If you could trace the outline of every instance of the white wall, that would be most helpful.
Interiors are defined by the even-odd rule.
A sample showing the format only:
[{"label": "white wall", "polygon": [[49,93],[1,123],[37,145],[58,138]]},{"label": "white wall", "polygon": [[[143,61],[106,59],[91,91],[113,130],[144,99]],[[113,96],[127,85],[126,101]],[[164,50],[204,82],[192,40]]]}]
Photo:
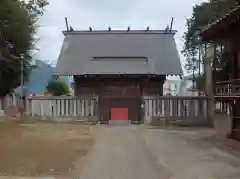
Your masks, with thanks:
[{"label": "white wall", "polygon": [[178,91],[178,96],[196,96],[198,94],[197,91],[188,90],[191,89],[193,85],[192,80],[184,79],[181,81],[181,84]]},{"label": "white wall", "polygon": [[[170,93],[169,87],[170,88],[171,86],[172,95],[175,95],[173,94],[177,95],[180,87],[181,85],[181,80],[175,80],[167,79],[164,84],[163,87],[163,95],[168,94],[166,93]],[[174,87],[176,84],[176,88]]]}]

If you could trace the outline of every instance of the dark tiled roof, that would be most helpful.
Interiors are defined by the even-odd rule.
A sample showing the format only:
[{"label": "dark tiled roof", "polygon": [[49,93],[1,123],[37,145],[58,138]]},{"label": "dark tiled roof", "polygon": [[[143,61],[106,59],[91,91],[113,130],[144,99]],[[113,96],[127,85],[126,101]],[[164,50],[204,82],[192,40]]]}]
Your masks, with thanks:
[{"label": "dark tiled roof", "polygon": [[240,6],[238,6],[232,10],[228,13],[220,18],[214,22],[210,24],[203,28],[203,29],[200,35],[204,38],[207,35],[205,34],[212,32],[214,29],[221,30],[217,27],[219,27],[224,23],[232,23],[240,20],[239,18],[240,16]]},{"label": "dark tiled roof", "polygon": [[157,30],[144,31],[136,30],[129,31],[83,31],[63,32],[65,37],[56,68],[55,75],[70,75],[93,74],[147,74],[170,75],[182,75],[182,69],[178,52],[176,46],[174,38],[175,31],[169,32]]}]

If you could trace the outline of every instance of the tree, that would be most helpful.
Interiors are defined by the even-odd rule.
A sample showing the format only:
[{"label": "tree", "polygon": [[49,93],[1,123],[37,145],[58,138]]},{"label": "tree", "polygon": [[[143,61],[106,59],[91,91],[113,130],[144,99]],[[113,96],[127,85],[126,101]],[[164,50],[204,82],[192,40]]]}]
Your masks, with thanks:
[{"label": "tree", "polygon": [[205,87],[205,80],[204,82],[205,77],[204,74],[200,74],[202,75],[196,77],[196,79],[195,79],[198,90],[203,91],[204,91]]},{"label": "tree", "polygon": [[[197,49],[203,49],[204,43],[200,40],[199,33],[204,27],[218,19],[222,16],[226,14],[228,11],[236,6],[236,0],[210,0],[210,1],[202,3],[193,7],[193,11],[192,16],[188,19],[186,25],[188,30],[184,34],[183,38],[184,40],[184,47],[182,51],[183,55],[186,57],[185,64],[185,68],[189,74],[191,71],[193,74],[197,72],[195,71],[200,68],[200,64],[202,63],[199,53]],[[228,67],[228,63],[227,65],[226,60],[222,56],[224,49],[223,44],[217,44],[217,60],[214,64],[213,67],[215,71],[214,77],[220,77],[220,76],[215,74],[221,72],[221,76],[222,78],[226,78]],[[215,70],[217,68],[219,70]]]},{"label": "tree", "polygon": [[53,80],[49,82],[46,88],[48,89],[46,90],[54,96],[69,95],[70,91],[68,86],[65,82],[57,80]]},{"label": "tree", "polygon": [[0,11],[0,97],[4,96],[10,92],[15,88],[20,85],[21,77],[21,62],[23,65],[23,71],[24,81],[28,80],[28,75],[31,69],[31,63],[32,51],[34,47],[36,40],[34,36],[36,32],[38,18],[42,15],[43,9],[47,4],[46,0],[31,0],[27,1],[23,0],[1,0]]}]

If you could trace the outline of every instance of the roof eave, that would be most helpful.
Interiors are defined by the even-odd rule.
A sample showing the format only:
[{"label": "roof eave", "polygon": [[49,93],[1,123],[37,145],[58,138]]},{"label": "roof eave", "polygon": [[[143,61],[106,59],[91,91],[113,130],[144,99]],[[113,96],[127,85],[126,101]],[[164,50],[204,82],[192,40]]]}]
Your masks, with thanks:
[{"label": "roof eave", "polygon": [[182,76],[183,74],[182,72],[176,73],[151,73],[139,74],[141,73],[137,74],[123,73],[74,73],[64,72],[66,73],[62,72],[64,73],[60,72],[55,72],[54,71],[53,76],[66,76],[81,75],[118,75],[116,74],[123,75],[159,75],[174,76]]},{"label": "roof eave", "polygon": [[238,6],[230,11],[230,12],[225,15],[212,23],[204,27],[202,31],[201,30],[200,35],[204,41],[208,41],[213,40],[211,34],[215,34],[213,32],[219,29],[220,27],[221,29],[221,25],[224,21],[228,20],[226,21],[230,20],[228,19],[235,15],[239,13],[240,13],[240,5]]}]

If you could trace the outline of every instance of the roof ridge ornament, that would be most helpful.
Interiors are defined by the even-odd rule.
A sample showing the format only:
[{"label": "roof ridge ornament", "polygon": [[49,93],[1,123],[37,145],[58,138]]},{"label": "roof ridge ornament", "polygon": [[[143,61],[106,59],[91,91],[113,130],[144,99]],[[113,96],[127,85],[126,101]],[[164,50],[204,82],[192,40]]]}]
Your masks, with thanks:
[{"label": "roof ridge ornament", "polygon": [[108,33],[115,34],[149,34],[170,34],[175,35],[177,31],[175,30],[169,30],[169,26],[168,25],[168,29],[159,30],[155,30],[151,29],[148,27],[145,29],[138,30],[132,29],[129,26],[127,29],[123,30],[114,30],[109,27],[108,29],[104,30],[92,30],[94,29],[90,26],[88,29],[84,30],[75,30],[71,25],[68,31],[63,31],[61,32],[65,35],[75,35],[98,34],[110,34]]},{"label": "roof ridge ornament", "polygon": [[69,27],[71,28],[69,28],[72,33],[74,30],[72,26]]},{"label": "roof ridge ornament", "polygon": [[169,29],[169,25],[167,25],[165,31],[166,32],[168,32],[170,28]]},{"label": "roof ridge ornament", "polygon": [[69,29],[68,20],[66,16],[65,18],[65,22],[67,31],[69,31]]}]

